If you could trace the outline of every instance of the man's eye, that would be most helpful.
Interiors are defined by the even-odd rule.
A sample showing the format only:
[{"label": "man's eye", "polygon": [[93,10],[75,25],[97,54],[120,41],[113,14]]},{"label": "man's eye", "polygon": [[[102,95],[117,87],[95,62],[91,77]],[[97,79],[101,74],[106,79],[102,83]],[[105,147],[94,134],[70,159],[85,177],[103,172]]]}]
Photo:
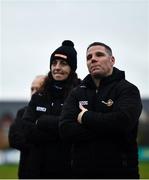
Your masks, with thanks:
[{"label": "man's eye", "polygon": [[89,60],[93,57],[92,56],[91,54],[87,56],[87,60]]},{"label": "man's eye", "polygon": [[98,52],[96,54],[97,57],[104,56],[104,53]]}]

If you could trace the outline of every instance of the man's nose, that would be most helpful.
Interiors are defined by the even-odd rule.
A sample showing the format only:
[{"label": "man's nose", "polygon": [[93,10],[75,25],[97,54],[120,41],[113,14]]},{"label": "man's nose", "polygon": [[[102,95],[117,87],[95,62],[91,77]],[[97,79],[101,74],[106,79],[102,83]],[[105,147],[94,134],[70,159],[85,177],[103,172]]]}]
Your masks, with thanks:
[{"label": "man's nose", "polygon": [[91,63],[93,63],[97,62],[97,60],[95,56],[92,56]]}]

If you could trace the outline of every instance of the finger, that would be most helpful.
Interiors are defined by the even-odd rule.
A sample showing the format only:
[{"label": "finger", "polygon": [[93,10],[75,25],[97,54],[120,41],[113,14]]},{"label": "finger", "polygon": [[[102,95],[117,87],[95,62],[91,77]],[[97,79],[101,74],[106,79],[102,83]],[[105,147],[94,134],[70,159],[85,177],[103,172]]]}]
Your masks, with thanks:
[{"label": "finger", "polygon": [[79,107],[82,111],[84,108],[81,103],[79,103]]}]

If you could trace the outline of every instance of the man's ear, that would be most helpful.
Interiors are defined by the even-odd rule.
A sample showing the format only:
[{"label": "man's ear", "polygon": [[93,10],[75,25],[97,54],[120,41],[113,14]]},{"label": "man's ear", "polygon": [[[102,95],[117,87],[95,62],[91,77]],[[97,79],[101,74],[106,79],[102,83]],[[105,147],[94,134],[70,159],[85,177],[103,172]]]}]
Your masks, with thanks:
[{"label": "man's ear", "polygon": [[115,64],[115,60],[114,55],[113,57],[112,55],[110,60],[112,65],[114,65]]}]

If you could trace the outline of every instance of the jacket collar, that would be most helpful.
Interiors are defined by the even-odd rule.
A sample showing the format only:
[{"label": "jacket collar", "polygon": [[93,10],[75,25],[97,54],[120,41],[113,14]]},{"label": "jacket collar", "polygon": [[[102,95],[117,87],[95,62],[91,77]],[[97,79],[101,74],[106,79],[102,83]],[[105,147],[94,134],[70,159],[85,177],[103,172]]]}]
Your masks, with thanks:
[{"label": "jacket collar", "polygon": [[[107,77],[102,78],[100,84],[100,88],[103,84],[104,85],[108,84],[114,81],[119,81],[123,79],[125,79],[125,72],[118,69],[114,67],[113,70],[113,71],[112,75],[111,75]],[[92,88],[92,89],[96,89],[97,88],[90,74],[88,74],[83,80],[81,84],[81,85]]]}]

